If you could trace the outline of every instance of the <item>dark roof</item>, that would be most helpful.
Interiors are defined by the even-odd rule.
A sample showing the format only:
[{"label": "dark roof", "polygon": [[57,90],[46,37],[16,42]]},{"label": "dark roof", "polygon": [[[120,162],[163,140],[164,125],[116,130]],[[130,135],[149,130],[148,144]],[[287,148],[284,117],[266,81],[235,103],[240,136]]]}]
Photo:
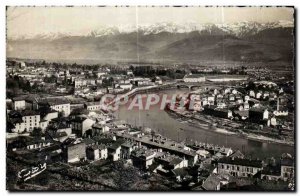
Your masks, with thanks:
[{"label": "dark roof", "polygon": [[67,117],[59,117],[61,118],[57,118],[50,120],[57,123],[65,122],[68,122],[69,120],[69,118]]},{"label": "dark roof", "polygon": [[142,148],[140,148],[135,150],[132,152],[132,154],[133,156],[138,157],[145,156],[145,154],[146,150]]},{"label": "dark roof", "polygon": [[102,129],[103,127],[103,125],[96,123],[92,125],[92,128],[98,128]]},{"label": "dark roof", "polygon": [[67,138],[63,143],[63,145],[67,145],[66,146],[70,145],[76,141],[74,138]]},{"label": "dark roof", "polygon": [[21,111],[21,115],[24,116],[30,116],[39,115],[39,112],[38,111],[30,110],[23,110],[25,111]]},{"label": "dark roof", "polygon": [[116,150],[120,147],[121,147],[121,144],[117,143],[113,143],[112,145],[108,146],[109,149]]},{"label": "dark roof", "polygon": [[145,159],[150,156],[154,154],[155,152],[153,150],[147,149],[148,150],[141,148],[134,150],[132,153],[133,156],[138,157],[144,159]]},{"label": "dark roof", "polygon": [[106,146],[102,144],[98,145],[99,144],[94,144],[86,148],[94,150],[101,149],[99,150],[106,149]]},{"label": "dark roof", "polygon": [[211,175],[203,182],[202,187],[206,190],[216,190],[217,186],[220,184],[221,180],[218,176],[219,175],[213,174]]},{"label": "dark roof", "polygon": [[50,152],[55,151],[61,149],[61,146],[59,142],[57,143],[54,141],[52,146],[48,147],[43,149],[44,152]]},{"label": "dark roof", "polygon": [[227,164],[236,165],[246,166],[260,168],[262,167],[262,161],[260,160],[255,160],[245,159],[230,157],[226,157],[219,159],[219,163],[223,163]]},{"label": "dark roof", "polygon": [[68,136],[66,132],[56,132],[53,136],[53,137],[58,138],[64,137]]},{"label": "dark roof", "polygon": [[184,176],[188,175],[188,173],[186,169],[184,168],[179,168],[172,170],[172,171],[175,176]]},{"label": "dark roof", "polygon": [[165,155],[167,156],[163,156],[156,158],[157,162],[159,162],[166,166],[166,165],[170,166],[174,166],[177,165],[183,161],[184,160],[174,155]]},{"label": "dark roof", "polygon": [[85,146],[87,145],[83,142],[79,140],[72,138],[67,138],[66,140],[62,142],[63,146],[70,147],[78,145]]},{"label": "dark roof", "polygon": [[129,142],[126,142],[121,145],[122,147],[131,148],[133,147],[133,143]]},{"label": "dark roof", "polygon": [[236,151],[229,156],[229,157],[240,158],[244,158],[244,154],[238,150]]},{"label": "dark roof", "polygon": [[97,144],[93,144],[95,145],[88,146],[87,149],[95,150],[99,149]]},{"label": "dark roof", "polygon": [[75,98],[71,97],[73,98],[67,98],[71,105],[72,104],[84,104],[86,101],[82,98]]},{"label": "dark roof", "polygon": [[67,118],[63,118],[64,117],[60,118],[56,118],[51,120],[50,122],[49,129],[55,129],[53,130],[64,129],[69,128],[71,127],[69,123],[69,120]]},{"label": "dark roof", "polygon": [[48,104],[51,105],[56,105],[65,104],[69,104],[70,102],[66,99],[62,99],[59,98],[55,99],[48,99]]},{"label": "dark roof", "polygon": [[264,112],[266,108],[262,107],[253,107],[249,109],[249,111],[260,112]]},{"label": "dark roof", "polygon": [[104,145],[112,143],[115,141],[111,138],[105,138],[101,136],[95,136],[97,137],[93,137],[93,140],[97,141],[99,145],[100,144],[106,144]]},{"label": "dark roof", "polygon": [[107,146],[103,144],[98,144],[98,147],[100,150],[108,148],[107,147]]},{"label": "dark roof", "polygon": [[11,101],[25,101],[25,97],[15,97],[11,99],[13,100]]},{"label": "dark roof", "polygon": [[44,118],[47,114],[52,113],[56,113],[57,111],[52,109],[48,107],[40,107],[39,110],[39,112],[41,116],[41,118]]},{"label": "dark roof", "polygon": [[177,157],[175,157],[170,161],[170,165],[176,165],[182,162],[182,159]]},{"label": "dark roof", "polygon": [[62,122],[58,124],[57,124],[56,128],[58,129],[62,129],[71,128],[71,126],[66,122]]},{"label": "dark roof", "polygon": [[160,164],[154,161],[149,167],[148,169],[151,173],[152,172],[159,167]]},{"label": "dark roof", "polygon": [[71,102],[67,99],[62,97],[60,98],[54,98],[53,97],[49,98],[41,99],[39,102],[39,104],[47,104],[51,106],[54,105],[56,105],[67,104]]},{"label": "dark roof", "polygon": [[34,94],[29,94],[31,95],[28,95],[25,99],[26,102],[31,102],[29,103],[37,102],[37,101],[39,98],[39,96]]}]

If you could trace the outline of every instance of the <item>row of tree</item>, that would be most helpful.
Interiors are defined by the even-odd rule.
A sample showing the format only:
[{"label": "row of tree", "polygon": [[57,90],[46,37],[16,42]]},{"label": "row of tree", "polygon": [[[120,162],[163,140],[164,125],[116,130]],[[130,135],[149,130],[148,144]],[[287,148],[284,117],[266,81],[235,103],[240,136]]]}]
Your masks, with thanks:
[{"label": "row of tree", "polygon": [[182,69],[164,68],[161,67],[157,68],[156,68],[152,66],[130,66],[130,68],[129,68],[133,73],[136,76],[147,77],[164,76],[174,79],[178,79],[183,78],[183,77],[186,73],[186,71]]}]

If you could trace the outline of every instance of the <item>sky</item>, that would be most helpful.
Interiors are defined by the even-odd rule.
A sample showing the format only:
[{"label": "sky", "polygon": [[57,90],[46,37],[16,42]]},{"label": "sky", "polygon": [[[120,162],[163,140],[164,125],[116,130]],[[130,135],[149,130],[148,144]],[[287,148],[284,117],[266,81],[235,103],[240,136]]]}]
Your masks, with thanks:
[{"label": "sky", "polygon": [[109,26],[129,26],[146,25],[164,22],[172,22],[178,24],[184,24],[188,22],[201,24],[206,23],[232,23],[246,21],[253,21],[262,23],[271,22],[276,22],[280,20],[293,22],[293,8],[273,7],[135,7],[130,7],[8,7],[6,12],[7,30],[7,34],[8,38],[15,37],[19,37],[31,35],[53,33],[70,33],[74,35],[85,35],[93,30]]}]

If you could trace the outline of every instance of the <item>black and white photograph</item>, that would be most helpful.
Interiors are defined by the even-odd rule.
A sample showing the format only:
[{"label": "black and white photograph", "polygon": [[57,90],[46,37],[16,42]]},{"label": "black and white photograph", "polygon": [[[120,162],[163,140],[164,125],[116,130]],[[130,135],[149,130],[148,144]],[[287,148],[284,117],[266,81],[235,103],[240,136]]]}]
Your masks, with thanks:
[{"label": "black and white photograph", "polygon": [[5,146],[6,188],[10,192],[39,191],[161,192],[296,192],[296,76],[295,31],[296,9],[292,6],[131,6],[125,5],[114,6],[71,6],[6,6],[6,28],[5,87]]}]

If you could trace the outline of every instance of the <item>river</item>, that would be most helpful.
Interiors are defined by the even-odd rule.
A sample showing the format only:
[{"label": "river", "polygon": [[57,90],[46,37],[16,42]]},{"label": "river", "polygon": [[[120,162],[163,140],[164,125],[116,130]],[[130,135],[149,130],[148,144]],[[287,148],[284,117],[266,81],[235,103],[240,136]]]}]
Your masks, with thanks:
[{"label": "river", "polygon": [[[239,149],[241,151],[245,154],[250,155],[254,157],[258,157],[262,159],[268,157],[279,157],[283,153],[289,153],[294,155],[294,147],[286,145],[249,140],[239,137],[235,135],[226,135],[208,130],[194,127],[189,125],[189,123],[184,123],[180,122],[172,117],[167,113],[163,110],[160,110],[160,105],[151,106],[149,110],[140,110],[136,107],[129,111],[127,106],[122,106],[115,112],[115,116],[118,118],[126,121],[130,124],[138,126],[149,127],[155,130],[162,135],[177,141],[192,141],[205,142],[221,146],[230,147],[235,150]],[[166,90],[158,92],[159,95],[166,94],[170,96],[174,94],[181,94],[188,91],[187,89],[178,89],[174,90]]]}]

